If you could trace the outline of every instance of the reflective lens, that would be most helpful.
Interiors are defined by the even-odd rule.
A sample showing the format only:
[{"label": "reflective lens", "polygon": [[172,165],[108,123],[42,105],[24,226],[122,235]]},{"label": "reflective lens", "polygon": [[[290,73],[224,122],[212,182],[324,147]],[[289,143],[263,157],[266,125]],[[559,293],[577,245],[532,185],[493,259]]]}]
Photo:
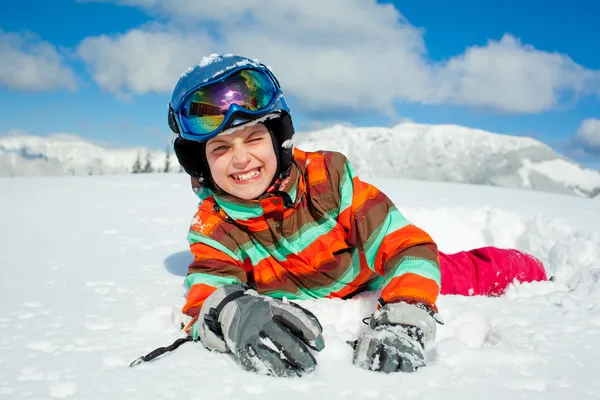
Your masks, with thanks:
[{"label": "reflective lens", "polygon": [[267,74],[261,71],[248,69],[236,72],[221,81],[198,89],[187,98],[179,111],[180,120],[185,130],[195,134],[207,134],[216,130],[225,121],[226,115],[232,105],[237,105],[251,112],[258,112],[266,108],[272,101],[277,91],[275,84]]}]

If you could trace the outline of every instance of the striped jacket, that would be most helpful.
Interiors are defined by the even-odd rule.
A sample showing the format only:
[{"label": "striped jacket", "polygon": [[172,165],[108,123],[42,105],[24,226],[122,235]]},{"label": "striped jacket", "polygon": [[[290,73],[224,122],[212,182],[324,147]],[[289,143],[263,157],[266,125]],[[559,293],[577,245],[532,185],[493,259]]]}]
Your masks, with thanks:
[{"label": "striped jacket", "polygon": [[385,302],[405,301],[413,303],[422,302],[437,311],[436,302],[440,289],[440,272],[437,246],[428,234],[408,221],[385,194],[357,177],[346,157],[336,152],[305,152],[295,148],[291,179],[280,192],[266,194],[255,200],[248,201],[202,189],[197,192],[201,200],[190,227],[188,239],[194,258],[185,281],[189,291],[182,311],[192,317],[197,317],[204,300],[219,286],[247,282],[255,286],[259,293],[276,298],[300,299],[317,298],[347,298],[359,292],[381,290],[381,296]]}]

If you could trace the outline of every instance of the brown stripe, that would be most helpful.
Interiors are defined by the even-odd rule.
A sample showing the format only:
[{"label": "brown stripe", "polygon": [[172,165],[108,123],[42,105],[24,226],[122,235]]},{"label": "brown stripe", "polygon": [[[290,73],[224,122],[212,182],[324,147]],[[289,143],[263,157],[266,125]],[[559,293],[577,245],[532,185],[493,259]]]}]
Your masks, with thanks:
[{"label": "brown stripe", "polygon": [[389,258],[384,267],[385,274],[389,273],[391,268],[399,262],[401,258],[406,256],[422,258],[430,261],[437,265],[439,270],[439,263],[437,253],[437,245],[428,243],[428,244],[417,245],[410,247],[398,252],[394,256]]},{"label": "brown stripe", "polygon": [[388,214],[391,204],[388,198],[384,194],[380,192],[376,197],[367,201],[355,215],[355,226],[357,229],[357,238],[360,242],[356,244],[362,248],[373,233],[381,224],[383,224]]},{"label": "brown stripe", "polygon": [[240,281],[245,282],[247,278],[246,273],[240,266],[217,260],[209,259],[198,261],[192,262],[188,268],[188,275],[194,273],[204,273],[219,276],[233,276],[239,279]]}]

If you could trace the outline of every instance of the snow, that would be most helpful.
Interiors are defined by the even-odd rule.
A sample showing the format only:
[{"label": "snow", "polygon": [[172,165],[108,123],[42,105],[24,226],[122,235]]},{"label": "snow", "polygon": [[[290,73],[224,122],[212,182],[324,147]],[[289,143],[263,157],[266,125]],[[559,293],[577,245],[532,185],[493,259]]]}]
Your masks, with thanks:
[{"label": "snow", "polygon": [[243,371],[229,356],[208,351],[196,343],[188,343],[153,362],[130,368],[130,362],[158,347],[167,345],[183,335],[177,326],[177,311],[185,302],[184,274],[191,259],[185,238],[197,201],[184,174],[72,177],[14,178],[0,180],[0,287],[0,396],[11,398],[147,399],[152,398],[252,399],[361,398],[392,399],[399,398],[442,399],[468,398],[597,399],[600,388],[597,372],[600,364],[600,201],[538,192],[470,185],[382,179],[370,179],[389,195],[407,217],[430,232],[443,251],[451,252],[488,244],[525,250],[541,258],[557,281],[514,285],[500,298],[442,296],[438,303],[445,325],[438,326],[438,336],[428,355],[430,365],[413,374],[381,374],[358,369],[352,365],[352,350],[344,341],[355,339],[366,326],[360,321],[374,310],[377,293],[350,300],[308,300],[301,303],[315,313],[324,327],[325,349],[316,355],[319,365],[313,373],[294,379],[271,378]]},{"label": "snow", "polygon": [[585,169],[564,159],[556,159],[532,164],[527,166],[531,169],[547,175],[551,175],[558,180],[564,183],[574,183],[578,186],[590,191],[592,191],[600,186],[600,174],[596,171]]},{"label": "snow", "polygon": [[347,155],[361,176],[469,183],[593,197],[600,189],[600,172],[582,167],[557,153],[548,146],[532,138],[506,135],[455,125],[434,125],[403,122],[391,128],[376,127],[372,128],[337,126],[299,134],[295,136],[297,146],[308,151],[320,149],[339,151]]},{"label": "snow", "polygon": [[[111,148],[88,142],[75,135],[56,134],[49,137],[42,137],[30,135],[19,135],[0,137],[0,176],[37,176],[118,174],[130,173],[138,155],[143,169],[148,155],[153,168],[163,172],[167,156],[165,151],[151,150],[144,148]],[[170,166],[169,171],[175,171],[180,169],[175,156],[171,150],[169,157]]]}]

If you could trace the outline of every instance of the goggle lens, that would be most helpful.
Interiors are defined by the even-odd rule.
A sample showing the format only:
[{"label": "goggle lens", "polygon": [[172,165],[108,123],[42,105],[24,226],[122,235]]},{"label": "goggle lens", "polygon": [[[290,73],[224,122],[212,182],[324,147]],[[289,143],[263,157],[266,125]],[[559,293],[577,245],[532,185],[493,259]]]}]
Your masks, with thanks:
[{"label": "goggle lens", "polygon": [[259,112],[269,106],[278,90],[272,79],[265,73],[258,70],[246,69],[234,73],[221,81],[199,88],[186,99],[179,112],[180,121],[186,131],[197,135],[208,134],[218,129],[223,123],[231,106],[236,105],[250,112]]}]

